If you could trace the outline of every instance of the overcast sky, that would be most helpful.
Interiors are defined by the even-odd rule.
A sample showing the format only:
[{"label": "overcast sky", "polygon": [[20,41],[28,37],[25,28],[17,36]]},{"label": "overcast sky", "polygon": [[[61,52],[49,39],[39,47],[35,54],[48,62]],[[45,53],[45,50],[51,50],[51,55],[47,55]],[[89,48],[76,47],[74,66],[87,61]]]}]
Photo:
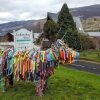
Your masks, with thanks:
[{"label": "overcast sky", "polygon": [[56,13],[56,12],[60,11],[61,8],[63,4],[64,3],[66,2],[67,3],[69,8],[71,8],[85,6],[96,4],[100,4],[100,0],[0,0],[0,23],[3,23],[11,21],[27,20],[34,19],[38,19],[46,17],[47,13],[48,12],[52,12]]}]

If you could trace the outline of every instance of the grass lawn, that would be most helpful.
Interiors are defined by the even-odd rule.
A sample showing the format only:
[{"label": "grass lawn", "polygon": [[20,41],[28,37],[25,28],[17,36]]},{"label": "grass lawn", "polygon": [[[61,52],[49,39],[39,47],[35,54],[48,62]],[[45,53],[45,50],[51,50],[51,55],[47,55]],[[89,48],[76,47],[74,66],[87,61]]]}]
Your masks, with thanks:
[{"label": "grass lawn", "polygon": [[96,62],[100,62],[100,50],[90,50],[88,51],[84,51],[80,53],[80,58],[86,60],[95,61]]},{"label": "grass lawn", "polygon": [[52,76],[51,77],[49,81],[49,88],[43,97],[37,97],[35,94],[35,88],[33,83],[31,82],[25,82],[15,83],[14,88],[9,87],[8,89],[10,89],[5,93],[0,93],[0,100],[100,100],[100,75],[97,75],[81,71],[78,71],[74,69],[66,68],[61,66],[57,68],[54,75]]}]

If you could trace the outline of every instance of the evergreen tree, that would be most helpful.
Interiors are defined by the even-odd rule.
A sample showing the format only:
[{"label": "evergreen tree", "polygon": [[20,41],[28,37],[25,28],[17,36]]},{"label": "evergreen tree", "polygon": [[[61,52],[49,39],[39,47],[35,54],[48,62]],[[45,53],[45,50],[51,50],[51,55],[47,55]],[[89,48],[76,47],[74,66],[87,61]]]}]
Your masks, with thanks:
[{"label": "evergreen tree", "polygon": [[59,14],[58,19],[58,23],[60,27],[60,29],[61,29],[59,34],[58,37],[59,38],[65,37],[64,38],[64,40],[67,44],[68,42],[69,47],[71,47],[75,49],[80,49],[80,38],[75,24],[71,14],[70,14],[67,4],[64,4]]},{"label": "evergreen tree", "polygon": [[59,28],[57,24],[58,23],[56,23],[52,20],[47,20],[47,21],[44,25],[44,30],[43,28],[44,32],[44,37],[47,38],[52,42],[54,42],[56,39],[56,35],[58,31],[58,27]]}]

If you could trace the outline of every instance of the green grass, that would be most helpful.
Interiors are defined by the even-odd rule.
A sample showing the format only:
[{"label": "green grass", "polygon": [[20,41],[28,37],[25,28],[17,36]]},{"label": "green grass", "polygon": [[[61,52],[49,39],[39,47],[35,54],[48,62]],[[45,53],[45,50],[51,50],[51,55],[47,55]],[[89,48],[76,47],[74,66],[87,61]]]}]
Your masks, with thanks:
[{"label": "green grass", "polygon": [[13,88],[9,87],[8,86],[8,91],[5,93],[0,93],[0,100],[100,100],[100,76],[98,75],[93,74],[81,71],[78,71],[74,69],[67,68],[60,66],[60,67],[56,69],[55,74],[52,76],[51,77],[49,81],[49,89],[48,89],[43,97],[37,97],[35,94],[35,87],[33,83],[31,82],[16,82]]},{"label": "green grass", "polygon": [[100,50],[90,50],[88,51],[84,51],[80,53],[80,58],[86,60],[95,61],[96,62],[100,62]]}]

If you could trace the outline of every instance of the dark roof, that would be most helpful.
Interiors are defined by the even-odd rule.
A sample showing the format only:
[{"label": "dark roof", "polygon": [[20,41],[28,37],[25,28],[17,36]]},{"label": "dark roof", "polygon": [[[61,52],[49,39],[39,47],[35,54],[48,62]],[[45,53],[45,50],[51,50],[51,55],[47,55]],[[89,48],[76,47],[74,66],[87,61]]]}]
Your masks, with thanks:
[{"label": "dark roof", "polygon": [[0,37],[0,42],[10,42],[14,41],[14,36],[10,33],[3,33],[5,34],[1,34]]},{"label": "dark roof", "polygon": [[0,36],[4,36],[8,33],[2,33],[4,32],[0,33]]},{"label": "dark roof", "polygon": [[47,17],[48,20],[49,18],[53,20],[53,21],[57,23],[58,19],[58,17],[59,13],[52,13],[48,12]]},{"label": "dark roof", "polygon": [[2,37],[8,34],[12,35],[12,34],[8,32],[2,33],[4,32],[0,33],[0,37]]}]

